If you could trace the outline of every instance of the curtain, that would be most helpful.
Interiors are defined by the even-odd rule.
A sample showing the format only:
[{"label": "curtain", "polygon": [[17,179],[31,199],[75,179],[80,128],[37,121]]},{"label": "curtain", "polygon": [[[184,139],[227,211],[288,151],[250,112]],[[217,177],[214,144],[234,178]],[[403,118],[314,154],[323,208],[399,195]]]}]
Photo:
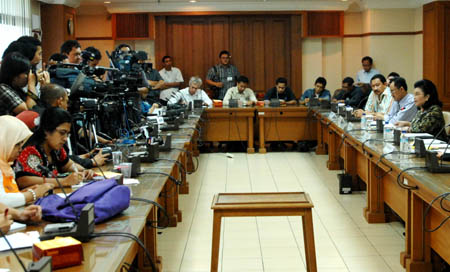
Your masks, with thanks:
[{"label": "curtain", "polygon": [[0,59],[5,50],[11,42],[24,35],[31,35],[31,21],[30,0],[1,0],[0,3]]}]

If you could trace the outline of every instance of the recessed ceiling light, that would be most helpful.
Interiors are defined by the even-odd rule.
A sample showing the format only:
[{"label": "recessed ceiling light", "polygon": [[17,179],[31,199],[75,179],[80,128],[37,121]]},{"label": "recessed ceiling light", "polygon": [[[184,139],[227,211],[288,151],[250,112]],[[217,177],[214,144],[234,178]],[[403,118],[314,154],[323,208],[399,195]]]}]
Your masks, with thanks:
[{"label": "recessed ceiling light", "polygon": [[198,1],[195,0],[191,0],[188,2],[192,3],[196,3]]},{"label": "recessed ceiling light", "polygon": [[105,4],[110,4],[112,2],[110,1],[104,1]]},{"label": "recessed ceiling light", "polygon": [[346,2],[349,0],[342,0],[340,1]]}]

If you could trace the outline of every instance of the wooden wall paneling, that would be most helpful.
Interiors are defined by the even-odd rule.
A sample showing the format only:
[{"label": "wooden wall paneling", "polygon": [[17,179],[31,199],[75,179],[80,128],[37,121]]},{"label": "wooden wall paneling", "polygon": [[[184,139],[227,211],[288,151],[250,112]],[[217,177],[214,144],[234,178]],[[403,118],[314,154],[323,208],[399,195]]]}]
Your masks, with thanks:
[{"label": "wooden wall paneling", "polygon": [[291,15],[290,18],[290,77],[290,81],[289,85],[295,94],[298,99],[301,96],[302,90],[302,57],[301,32],[301,15]]},{"label": "wooden wall paneling", "polygon": [[247,48],[246,53],[250,58],[248,61],[248,70],[252,72],[249,74],[251,74],[253,82],[251,85],[253,90],[258,93],[265,93],[267,84],[267,69],[271,66],[273,66],[268,63],[272,60],[267,53],[267,41],[269,33],[268,33],[266,25],[266,19],[260,16],[256,16],[258,17],[249,18],[250,21],[248,25],[248,32],[247,36],[251,39],[251,46]]},{"label": "wooden wall paneling", "polygon": [[[48,59],[53,53],[60,53],[60,47],[65,40],[71,39],[75,39],[75,26],[76,22],[75,13],[75,9],[61,5],[45,4],[41,4],[41,20],[42,34],[43,59],[46,63]],[[72,35],[69,35],[68,31],[67,20],[68,18],[72,18],[74,26],[74,31]]]},{"label": "wooden wall paneling", "polygon": [[[162,69],[162,65],[161,61],[163,56],[167,55],[167,43],[168,37],[171,37],[167,34],[167,30],[166,21],[167,17],[165,16],[156,16],[155,19],[155,61],[154,68],[155,66],[158,70]],[[174,64],[175,64],[177,60],[175,58],[174,60]],[[114,32],[114,27],[113,30]]]},{"label": "wooden wall paneling", "polygon": [[450,56],[450,29],[450,3],[446,1],[441,2],[433,2],[423,6],[423,76],[428,79],[434,82],[438,91],[440,100],[444,103],[444,110],[450,110],[450,66],[449,62]]},{"label": "wooden wall paneling", "polygon": [[287,77],[289,85],[291,80],[290,65],[290,22],[289,18],[274,17],[267,20],[267,31],[270,32],[270,36],[268,36],[265,42],[268,45],[272,47],[272,53],[268,55],[270,62],[266,63],[266,67],[271,70],[266,71],[266,86],[273,86],[275,81],[279,77]]},{"label": "wooden wall paneling", "polygon": [[344,15],[343,11],[307,11],[304,16],[303,37],[339,37],[343,36],[343,29]]},{"label": "wooden wall paneling", "polygon": [[446,104],[446,110],[450,110],[450,4],[448,3],[443,7],[444,24],[443,29],[444,27],[444,34],[443,36],[445,45],[442,47],[444,48],[443,55],[444,55],[442,61],[444,62],[443,85],[442,92],[443,96],[439,98]]},{"label": "wooden wall paneling", "polygon": [[[209,20],[209,39],[207,42],[209,46],[209,50],[207,51],[209,54],[208,59],[209,63],[208,67],[205,72],[203,77],[207,78],[206,77],[207,70],[210,67],[219,63],[219,53],[223,50],[230,50],[230,27],[229,23],[230,19],[226,16],[212,16],[208,17],[206,16]],[[233,52],[230,53],[233,54]]]},{"label": "wooden wall paneling", "polygon": [[248,25],[245,17],[241,16],[231,16],[229,23],[230,25],[230,47],[226,50],[229,50],[232,56],[231,63],[236,66],[240,74],[247,76],[250,80],[250,88],[253,88],[254,84],[252,76],[249,72],[248,67],[248,63],[249,59],[247,55],[246,56],[247,51],[246,49],[249,45],[248,29]]},{"label": "wooden wall paneling", "polygon": [[197,76],[201,77],[206,86],[205,79],[209,62],[208,55],[204,53],[207,51],[209,37],[208,34],[208,29],[209,25],[206,19],[202,18],[194,17],[192,24],[192,51],[191,55],[193,58],[191,64],[191,69],[192,74],[188,76]]}]

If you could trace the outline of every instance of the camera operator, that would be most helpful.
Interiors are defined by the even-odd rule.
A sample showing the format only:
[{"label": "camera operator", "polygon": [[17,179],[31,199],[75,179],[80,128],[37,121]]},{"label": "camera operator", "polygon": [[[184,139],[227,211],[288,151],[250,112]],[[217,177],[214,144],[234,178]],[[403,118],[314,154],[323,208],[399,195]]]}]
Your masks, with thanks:
[{"label": "camera operator", "polygon": [[56,65],[60,63],[68,63],[68,57],[66,55],[59,53],[55,53],[51,55],[48,62],[48,66]]},{"label": "camera operator", "polygon": [[75,40],[66,40],[62,45],[60,49],[60,53],[66,55],[68,58],[68,63],[73,64],[80,64],[82,60],[81,55],[81,45]]},{"label": "camera operator", "polygon": [[[89,67],[96,68],[98,65],[102,57],[101,52],[96,48],[91,46],[86,48],[85,49],[82,53],[83,62],[87,62],[86,63]],[[94,80],[99,81],[104,81],[104,73],[105,75],[104,71],[103,74],[94,74],[93,76]]]}]

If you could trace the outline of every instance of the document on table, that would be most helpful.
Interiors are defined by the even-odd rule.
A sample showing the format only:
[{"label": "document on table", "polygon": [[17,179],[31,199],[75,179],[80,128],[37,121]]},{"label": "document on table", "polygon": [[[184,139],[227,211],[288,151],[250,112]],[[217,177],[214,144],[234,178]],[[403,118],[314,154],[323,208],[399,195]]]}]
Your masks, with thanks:
[{"label": "document on table", "polygon": [[[39,236],[39,232],[37,231],[31,231],[29,232],[19,232],[12,234],[6,236],[6,237],[11,245],[14,249],[29,248],[35,243],[40,242]],[[6,251],[10,250],[10,248],[3,237],[1,237],[0,240],[0,251]]]}]

